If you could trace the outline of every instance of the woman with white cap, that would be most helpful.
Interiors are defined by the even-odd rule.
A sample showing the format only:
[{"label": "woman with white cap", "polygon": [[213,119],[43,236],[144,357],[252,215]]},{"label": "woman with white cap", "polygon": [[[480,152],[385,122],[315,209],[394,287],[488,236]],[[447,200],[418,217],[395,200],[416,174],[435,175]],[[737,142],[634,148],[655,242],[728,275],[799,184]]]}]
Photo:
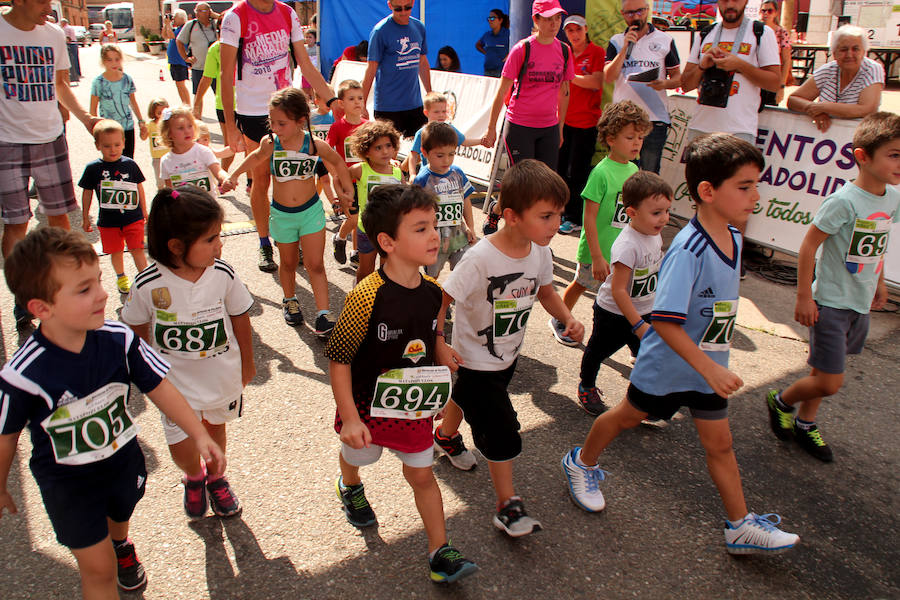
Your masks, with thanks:
[{"label": "woman with white cap", "polygon": [[[502,70],[501,83],[493,103],[488,128],[481,141],[484,146],[492,148],[496,141],[496,128],[500,111],[508,92],[512,89],[506,115],[508,122],[505,143],[510,161],[514,163],[529,158],[540,160],[552,168],[556,169],[564,122],[569,102],[569,82],[575,78],[572,50],[556,38],[566,11],[560,5],[559,0],[534,0],[532,8],[532,17],[537,33],[517,43],[511,50]],[[492,208],[484,228],[485,236],[496,231],[499,216]]]}]

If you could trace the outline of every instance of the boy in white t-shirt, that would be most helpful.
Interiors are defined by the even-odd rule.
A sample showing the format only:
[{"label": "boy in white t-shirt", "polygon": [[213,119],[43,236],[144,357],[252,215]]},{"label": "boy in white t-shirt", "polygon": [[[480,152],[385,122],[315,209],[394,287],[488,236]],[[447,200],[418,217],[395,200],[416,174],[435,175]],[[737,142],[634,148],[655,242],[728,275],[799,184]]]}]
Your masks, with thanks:
[{"label": "boy in white t-shirt", "polygon": [[622,189],[622,202],[630,221],[612,245],[610,254],[611,276],[606,279],[598,291],[593,309],[594,313],[593,328],[582,359],[578,395],[578,399],[585,411],[592,415],[598,415],[606,410],[602,393],[596,386],[596,379],[602,362],[625,345],[629,346],[633,355],[637,355],[641,339],[650,328],[649,314],[653,306],[660,263],[663,255],[661,232],[668,222],[673,193],[668,183],[656,174],[648,171],[638,171],[626,180]]}]

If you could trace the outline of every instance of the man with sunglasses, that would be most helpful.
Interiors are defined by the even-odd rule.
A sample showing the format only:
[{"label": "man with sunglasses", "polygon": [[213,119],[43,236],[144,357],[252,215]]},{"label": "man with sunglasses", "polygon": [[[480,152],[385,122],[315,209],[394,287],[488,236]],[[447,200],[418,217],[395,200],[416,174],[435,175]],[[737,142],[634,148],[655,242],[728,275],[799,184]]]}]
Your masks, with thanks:
[{"label": "man with sunglasses", "polygon": [[427,56],[426,34],[424,24],[411,16],[415,0],[388,0],[388,6],[392,12],[373,27],[369,40],[368,63],[363,82],[364,97],[367,102],[374,80],[374,118],[391,121],[404,137],[411,137],[428,122],[423,109],[423,102],[418,83],[420,78],[426,93],[431,92],[430,68]]},{"label": "man with sunglasses", "polygon": [[[623,0],[621,10],[627,25],[626,31],[615,35],[611,38],[606,53],[605,82],[614,82],[613,102],[631,100],[643,108],[650,116],[652,128],[645,138],[640,155],[641,169],[658,173],[662,149],[665,143],[670,120],[668,111],[666,90],[679,87],[681,83],[680,58],[673,38],[648,22],[650,12],[647,0]],[[639,76],[655,70],[655,77],[647,81]],[[637,81],[628,78],[639,77]]]}]

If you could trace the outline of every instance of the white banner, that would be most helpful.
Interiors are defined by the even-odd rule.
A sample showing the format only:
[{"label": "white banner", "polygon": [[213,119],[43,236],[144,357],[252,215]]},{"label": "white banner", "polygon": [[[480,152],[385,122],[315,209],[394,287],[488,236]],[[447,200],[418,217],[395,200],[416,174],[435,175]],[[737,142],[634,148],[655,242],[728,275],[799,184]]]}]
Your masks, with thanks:
[{"label": "white banner", "polygon": [[[857,168],[852,153],[852,137],[858,121],[835,119],[826,134],[818,131],[807,116],[780,109],[767,108],[760,114],[756,144],[762,151],[767,165],[760,178],[760,199],[748,222],[746,236],[748,240],[796,256],[809,226],[823,200],[857,175]],[[684,181],[684,169],[681,159],[689,122],[696,106],[696,99],[683,96],[670,96],[669,103],[672,124],[663,152],[660,173],[676,189],[672,213],[687,220],[694,215],[694,208]],[[885,274],[886,281],[894,287],[900,287],[900,224],[894,224],[890,238]]]},{"label": "white banner", "polygon": [[[440,71],[431,71],[431,84],[433,90],[445,93],[449,99],[450,122],[469,139],[479,139],[486,133],[492,104],[501,79],[496,78]],[[487,182],[490,176],[494,158],[500,143],[499,138],[494,148],[486,148],[482,146],[458,147],[454,163],[464,171],[469,179],[483,184]],[[353,79],[362,82],[365,73],[366,63],[345,60],[338,63],[331,82],[335,88],[342,80]],[[401,143],[400,154],[404,156],[408,154],[412,144],[412,139],[403,139]],[[370,115],[374,114],[373,103],[374,93],[370,93],[367,109]],[[504,112],[498,120],[498,135]]]}]

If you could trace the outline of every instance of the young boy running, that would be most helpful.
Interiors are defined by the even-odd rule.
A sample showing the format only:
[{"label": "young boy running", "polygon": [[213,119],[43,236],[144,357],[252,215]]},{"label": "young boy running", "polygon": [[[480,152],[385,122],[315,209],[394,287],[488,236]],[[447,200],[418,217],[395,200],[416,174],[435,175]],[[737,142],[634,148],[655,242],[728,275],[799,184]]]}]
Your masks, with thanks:
[{"label": "young boy running", "polygon": [[[609,148],[609,154],[594,167],[582,193],[584,200],[584,226],[581,232],[577,252],[577,263],[575,276],[563,293],[563,300],[570,311],[586,289],[596,292],[610,273],[610,252],[612,244],[627,224],[628,218],[621,199],[623,182],[639,170],[633,162],[639,155],[645,134],[650,129],[650,121],[645,111],[635,103],[626,100],[607,106],[598,124],[598,139]],[[569,346],[577,346],[578,342],[562,334],[565,325],[552,318],[548,323],[555,338],[559,343]]]},{"label": "young boy running", "polygon": [[349,523],[360,528],[375,525],[377,521],[365,495],[358,468],[376,462],[386,447],[402,460],[404,476],[412,488],[428,540],[430,579],[437,583],[450,583],[474,573],[479,568],[450,545],[447,537],[440,489],[433,475],[432,416],[446,404],[450,391],[450,372],[445,366],[436,366],[436,326],[434,318],[441,304],[441,290],[434,280],[421,276],[420,268],[436,260],[440,241],[435,225],[436,196],[417,186],[386,184],[373,189],[362,217],[367,233],[383,260],[383,267],[366,277],[350,293],[324,353],[330,360],[330,377],[337,407],[335,429],[341,436],[340,475],[335,485]]},{"label": "young boy running", "polygon": [[165,378],[169,365],[124,324],[103,320],[107,295],[101,286],[98,256],[82,235],[50,226],[33,231],[14,247],[5,264],[5,278],[18,303],[41,321],[39,327],[0,371],[0,517],[4,508],[11,513],[18,511],[6,485],[21,429],[29,427],[33,448],[30,466],[58,541],[71,550],[79,566],[82,594],[86,600],[118,597],[115,585],[130,591],[146,585],[147,577],[128,536],[129,521],[136,505],[144,493],[147,473],[143,454],[136,438],[137,427],[127,405],[131,382],[195,441],[203,457],[216,473],[224,470],[224,456],[176,388]]},{"label": "young boy running", "polygon": [[747,511],[727,417],[728,397],[744,384],[727,366],[738,301],[741,234],[731,225],[746,222],[758,199],[757,183],[765,162],[757,147],[728,134],[713,134],[696,138],[687,148],[686,181],[691,197],[697,206],[697,215],[676,235],[662,263],[655,300],[651,314],[652,327],[644,336],[624,402],[596,418],[583,448],[576,447],[562,457],[562,465],[572,497],[578,506],[592,513],[604,509],[605,503],[600,485],[607,474],[597,466],[599,455],[621,431],[637,426],[644,418],[670,419],[683,405],[689,408],[705,451],[708,469],[722,499],[727,516],[724,531],[727,552],[736,554],[783,551],[793,547],[800,538],[775,528],[781,519],[776,515],[757,515]]},{"label": "young boy running", "polygon": [[641,338],[650,330],[649,317],[657,287],[659,266],[663,255],[661,231],[669,221],[669,213],[673,192],[668,183],[656,174],[648,171],[639,171],[625,181],[622,191],[622,200],[629,223],[612,245],[610,254],[611,274],[600,287],[593,308],[593,328],[583,356],[577,393],[578,399],[585,411],[596,416],[607,410],[602,393],[595,385],[601,363],[625,345],[629,347],[633,355],[637,355]]},{"label": "young boy running", "polygon": [[[798,263],[798,288],[794,319],[809,329],[809,363],[812,372],[781,392],[772,389],[766,397],[772,430],[779,439],[788,440],[793,437],[803,449],[819,460],[832,463],[833,451],[823,440],[816,423],[817,413],[824,397],[836,394],[843,386],[846,355],[861,353],[868,331],[870,309],[883,308],[888,296],[884,276],[884,260],[892,223],[900,221],[900,194],[894,186],[900,183],[900,116],[880,111],[863,119],[853,136],[853,151],[859,170],[858,177],[827,198],[820,208],[800,248]],[[815,256],[822,245],[821,258],[816,262]]]},{"label": "young boy running", "polygon": [[[568,188],[560,176],[540,161],[525,158],[507,171],[502,180],[503,194],[500,200],[504,226],[469,249],[445,282],[443,304],[438,315],[438,335],[442,335],[445,311],[455,299],[457,308],[452,350],[443,340],[439,341],[440,362],[459,372],[452,401],[448,404],[441,427],[435,431],[435,441],[459,438],[458,428],[464,415],[471,428],[475,445],[487,460],[497,501],[493,524],[512,537],[520,537],[541,529],[540,523],[527,515],[513,484],[513,459],[520,454],[522,446],[517,415],[507,391],[524,338],[526,324],[536,299],[552,315],[565,324],[565,333],[580,342],[585,328],[570,313],[553,287],[553,265],[549,244],[560,225],[562,212],[568,200]],[[464,448],[460,438],[457,447]]]}]

